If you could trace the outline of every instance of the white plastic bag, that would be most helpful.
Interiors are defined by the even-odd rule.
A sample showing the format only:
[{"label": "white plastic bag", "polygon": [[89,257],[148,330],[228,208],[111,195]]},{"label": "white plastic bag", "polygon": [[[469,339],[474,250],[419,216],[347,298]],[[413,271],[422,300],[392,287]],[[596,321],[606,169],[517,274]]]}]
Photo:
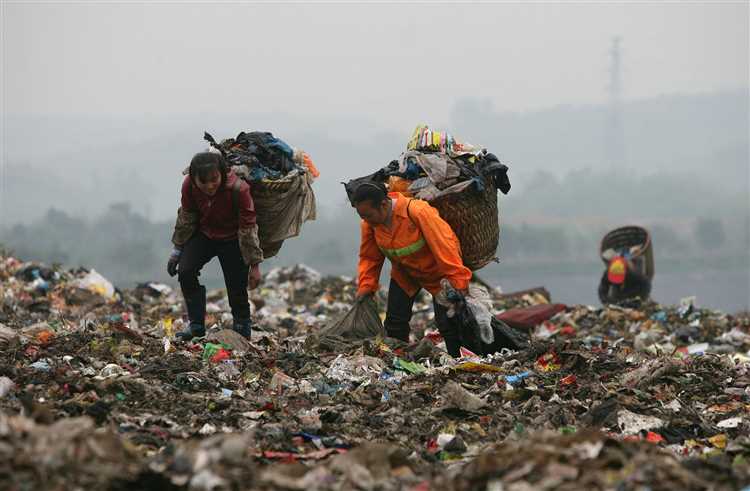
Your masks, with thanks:
[{"label": "white plastic bag", "polygon": [[115,289],[111,282],[110,282],[95,270],[91,269],[87,275],[73,282],[74,285],[80,288],[85,289],[109,299],[114,299]]}]

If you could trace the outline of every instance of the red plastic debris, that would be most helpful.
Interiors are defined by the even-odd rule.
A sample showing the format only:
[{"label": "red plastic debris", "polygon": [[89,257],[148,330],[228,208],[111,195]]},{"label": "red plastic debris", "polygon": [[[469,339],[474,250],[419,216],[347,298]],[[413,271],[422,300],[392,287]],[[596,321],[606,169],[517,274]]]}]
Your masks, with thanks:
[{"label": "red plastic debris", "polygon": [[24,355],[34,361],[38,358],[40,354],[40,350],[38,346],[32,345],[28,345],[26,349],[24,351]]},{"label": "red plastic debris", "polygon": [[231,352],[223,348],[222,348],[214,354],[209,360],[213,363],[218,363],[225,360],[229,359],[231,356]]},{"label": "red plastic debris", "polygon": [[319,460],[335,453],[341,454],[346,452],[346,449],[334,448],[328,448],[301,454],[291,452],[271,451],[263,451],[261,455],[268,459],[278,459],[285,463],[290,463],[295,462],[298,460]]},{"label": "red plastic debris", "polygon": [[560,380],[560,384],[566,386],[576,384],[577,380],[577,379],[576,375],[572,374],[568,376],[567,376]]},{"label": "red plastic debris", "polygon": [[48,345],[52,340],[54,337],[54,332],[53,332],[49,330],[45,330],[41,332],[35,337],[37,341],[40,345],[44,346]]},{"label": "red plastic debris", "polygon": [[646,436],[646,441],[653,443],[660,443],[665,441],[665,440],[660,434],[653,432],[649,431]]},{"label": "red plastic debris", "polygon": [[268,401],[270,402],[266,402],[261,408],[262,411],[276,411],[277,409],[272,401]]},{"label": "red plastic debris", "polygon": [[559,334],[563,336],[575,336],[576,332],[575,328],[569,325],[565,326],[559,330]]},{"label": "red plastic debris", "polygon": [[560,369],[561,365],[560,360],[557,354],[553,350],[541,356],[537,359],[536,364],[537,368],[543,371],[554,371]]},{"label": "red plastic debris", "polygon": [[424,337],[428,339],[435,345],[439,344],[443,341],[443,337],[438,333],[440,332],[428,332]]},{"label": "red plastic debris", "polygon": [[428,453],[432,454],[436,453],[441,450],[440,449],[436,439],[432,438],[427,441],[426,448]]},{"label": "red plastic debris", "polygon": [[512,327],[524,329],[530,329],[543,322],[551,318],[558,313],[564,311],[567,307],[563,304],[542,304],[529,307],[509,309],[497,315],[496,318],[504,322]]},{"label": "red plastic debris", "polygon": [[477,355],[470,350],[467,349],[463,347],[460,347],[460,356],[463,357],[477,357]]},{"label": "red plastic debris", "polygon": [[263,451],[263,457],[270,459],[277,459],[287,463],[291,463],[296,461],[299,455],[291,452],[267,451]]}]

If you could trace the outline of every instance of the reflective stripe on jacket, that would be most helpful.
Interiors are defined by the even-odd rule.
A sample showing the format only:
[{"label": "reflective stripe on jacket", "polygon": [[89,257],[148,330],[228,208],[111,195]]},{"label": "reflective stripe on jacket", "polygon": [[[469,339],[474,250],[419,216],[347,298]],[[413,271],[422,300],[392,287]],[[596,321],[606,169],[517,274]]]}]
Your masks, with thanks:
[{"label": "reflective stripe on jacket", "polygon": [[391,228],[381,225],[374,227],[363,220],[361,224],[361,241],[358,273],[359,281],[359,293],[364,293],[377,291],[381,269],[386,256],[392,262],[391,277],[412,297],[421,287],[435,294],[440,291],[440,279],[447,278],[456,289],[467,289],[472,272],[463,265],[459,241],[451,228],[439,215],[438,211],[425,201],[407,198],[399,193],[389,193],[389,197],[395,200]]}]

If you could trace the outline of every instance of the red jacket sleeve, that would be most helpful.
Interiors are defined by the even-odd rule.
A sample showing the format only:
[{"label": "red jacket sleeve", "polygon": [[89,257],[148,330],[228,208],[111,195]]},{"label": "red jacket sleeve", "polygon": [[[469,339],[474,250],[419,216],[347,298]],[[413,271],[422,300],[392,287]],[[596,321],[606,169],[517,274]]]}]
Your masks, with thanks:
[{"label": "red jacket sleeve", "polygon": [[193,197],[191,188],[192,184],[189,176],[186,176],[182,184],[181,195],[181,205],[178,210],[172,240],[173,244],[178,248],[182,248],[187,241],[191,238],[198,228],[199,216],[197,207]]}]

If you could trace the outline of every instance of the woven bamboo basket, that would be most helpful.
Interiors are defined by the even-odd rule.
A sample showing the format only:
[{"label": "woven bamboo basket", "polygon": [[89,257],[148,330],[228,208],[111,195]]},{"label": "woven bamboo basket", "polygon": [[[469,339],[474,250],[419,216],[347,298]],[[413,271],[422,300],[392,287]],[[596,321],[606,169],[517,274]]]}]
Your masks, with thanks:
[{"label": "woven bamboo basket", "polygon": [[278,193],[282,193],[288,191],[293,182],[291,179],[284,178],[277,180],[263,179],[254,183],[253,184],[253,192],[263,192],[271,194]]},{"label": "woven bamboo basket", "polygon": [[644,273],[649,279],[653,279],[654,273],[654,264],[653,247],[650,234],[645,228],[639,226],[631,225],[615,229],[607,233],[603,238],[600,245],[600,255],[604,264],[608,263],[603,254],[608,249],[612,249],[616,250],[636,246],[640,246],[640,251],[632,255],[634,258],[643,257],[644,261]]},{"label": "woven bamboo basket", "polygon": [[463,264],[473,271],[480,269],[493,261],[497,261],[497,250],[499,243],[499,222],[497,190],[494,186],[487,184],[483,192],[465,192],[448,195],[430,202],[439,212],[440,216],[449,224],[456,234],[461,245]]},{"label": "woven bamboo basket", "polygon": [[[279,238],[275,231],[279,219],[277,206],[266,207],[269,200],[275,202],[279,200],[305,200],[305,189],[298,189],[298,193],[293,191],[300,186],[300,180],[308,183],[306,188],[313,197],[312,214],[305,219],[315,219],[314,195],[309,185],[311,178],[308,172],[293,173],[277,180],[264,179],[252,183],[252,194],[255,201],[261,246],[266,259],[277,255],[284,243],[285,238]],[[295,235],[289,235],[288,238]]]}]

